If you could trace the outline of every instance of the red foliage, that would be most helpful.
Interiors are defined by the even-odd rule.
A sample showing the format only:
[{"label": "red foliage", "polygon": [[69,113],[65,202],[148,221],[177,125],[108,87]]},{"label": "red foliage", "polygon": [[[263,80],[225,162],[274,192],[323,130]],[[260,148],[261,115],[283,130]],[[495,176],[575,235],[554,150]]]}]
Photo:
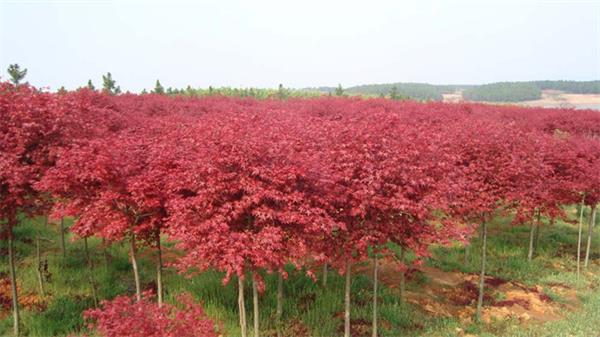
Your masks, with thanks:
[{"label": "red foliage", "polygon": [[176,262],[181,271],[212,268],[225,272],[225,279],[248,272],[281,270],[288,261],[300,265],[311,260],[326,261],[339,267],[348,259],[364,259],[368,247],[392,241],[425,257],[431,244],[467,239],[475,225],[499,212],[516,212],[516,223],[530,219],[535,209],[550,217],[563,216],[561,205],[579,202],[584,194],[589,205],[600,200],[600,119],[594,112],[466,104],[399,102],[381,99],[337,98],[270,100],[241,99],[221,97],[191,98],[150,95],[129,95],[109,96],[85,90],[59,95],[40,92],[30,87],[1,84],[0,95],[2,137],[0,141],[0,216],[12,220],[18,212],[37,213],[41,207],[56,201],[55,215],[68,214],[78,217],[73,230],[83,236],[96,235],[117,241],[130,234],[151,241],[161,232],[167,233],[186,254]]},{"label": "red foliage", "polygon": [[161,307],[149,299],[147,293],[144,298],[140,302],[126,296],[119,296],[110,301],[103,301],[99,309],[90,309],[84,312],[84,318],[89,321],[89,328],[95,330],[100,336],[109,337],[193,337],[199,336],[208,337],[214,337],[218,335],[213,321],[207,318],[201,305],[194,302],[191,296],[186,294],[178,297],[178,305],[165,304]]}]

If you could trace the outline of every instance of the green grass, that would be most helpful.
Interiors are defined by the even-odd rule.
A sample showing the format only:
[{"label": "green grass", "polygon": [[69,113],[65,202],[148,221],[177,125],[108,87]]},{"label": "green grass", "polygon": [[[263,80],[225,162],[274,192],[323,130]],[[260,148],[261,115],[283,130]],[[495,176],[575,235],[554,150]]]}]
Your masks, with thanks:
[{"label": "green grass", "polygon": [[[464,326],[455,318],[438,318],[429,316],[414,306],[400,303],[397,291],[381,285],[379,301],[380,336],[456,336],[459,331],[484,336],[594,336],[600,329],[600,278],[598,268],[594,265],[593,274],[586,273],[580,280],[576,278],[574,256],[577,234],[575,226],[561,222],[542,228],[535,258],[530,264],[526,260],[529,230],[528,226],[512,226],[509,218],[498,217],[489,226],[488,275],[521,282],[527,285],[561,283],[578,289],[582,300],[581,308],[559,321],[524,326],[513,320]],[[44,310],[22,310],[24,336],[63,336],[86,331],[81,312],[93,305],[89,282],[89,270],[86,266],[82,240],[67,241],[67,257],[63,258],[59,248],[59,238],[55,226],[42,227],[40,219],[24,220],[15,229],[16,240],[17,272],[24,294],[37,294],[38,287],[35,269],[35,243],[32,239],[38,233],[47,240],[42,241],[43,258],[48,260],[50,278],[46,285],[48,295]],[[302,270],[298,271],[289,266],[290,278],[284,282],[284,309],[285,335],[294,335],[306,330],[310,336],[339,336],[343,325],[343,290],[344,278],[335,271],[330,271],[326,289],[315,282]],[[208,315],[222,324],[225,336],[239,336],[237,309],[237,283],[235,279],[225,286],[222,282],[223,274],[209,271],[190,278],[183,277],[167,267],[165,274],[166,301],[173,301],[180,292],[189,292],[202,302]],[[121,294],[134,294],[134,284],[126,246],[113,245],[108,250],[113,260],[106,264],[99,239],[91,239],[89,245],[94,264],[93,275],[99,286],[98,294],[101,299],[109,299]],[[466,264],[462,246],[432,248],[432,256],[426,263],[447,271],[478,272],[480,263],[479,240],[476,236],[471,243]],[[371,317],[372,283],[366,275],[354,275],[352,283],[352,319],[355,327],[368,335]],[[261,329],[264,335],[273,335],[275,328],[276,290],[277,276],[265,274],[266,292],[260,295],[260,307]],[[144,287],[152,287],[154,276],[153,253],[142,251],[140,261],[141,278]],[[246,309],[250,326],[252,321],[251,283],[246,282]],[[0,336],[11,334],[12,317],[8,316],[0,321]],[[408,282],[407,288],[414,291],[429,280],[425,276]],[[8,272],[7,258],[4,253],[0,258],[0,274]],[[565,300],[557,294],[545,289],[546,294],[559,303]],[[597,251],[600,235],[596,229],[593,248]],[[0,251],[6,251],[5,242],[0,242]],[[415,257],[411,254],[407,254],[408,261]]]}]

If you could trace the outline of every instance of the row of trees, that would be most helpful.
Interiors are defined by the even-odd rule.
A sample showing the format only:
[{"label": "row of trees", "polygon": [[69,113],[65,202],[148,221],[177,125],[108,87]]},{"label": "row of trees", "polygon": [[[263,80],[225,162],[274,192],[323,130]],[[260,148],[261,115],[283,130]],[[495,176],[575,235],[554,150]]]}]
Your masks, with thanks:
[{"label": "row of trees", "polygon": [[[154,88],[149,93],[146,89],[142,90],[141,94],[148,94],[148,93],[163,95],[175,95],[192,97],[207,96],[213,96],[248,97],[260,99],[276,98],[280,99],[317,97],[321,95],[318,91],[302,90],[298,90],[286,88],[280,83],[277,89],[249,88],[239,88],[225,87],[215,88],[210,85],[207,89],[201,88],[194,88],[189,85],[183,89],[169,87],[165,88],[157,78]],[[111,95],[117,95],[122,93],[121,87],[117,85],[110,72],[102,76],[102,92]],[[27,74],[27,69],[21,69],[18,64],[11,64],[7,69],[11,82],[15,85],[19,85]],[[97,90],[90,78],[85,87],[80,87],[79,90],[85,88],[92,91]],[[63,86],[56,91],[61,94],[65,94],[68,91]],[[343,89],[339,86],[340,93],[336,96],[343,96]]]},{"label": "row of trees", "polygon": [[556,90],[563,91],[568,93],[591,94],[600,94],[600,80],[588,81],[551,81],[548,80],[544,81],[534,81],[533,83],[543,90]]},{"label": "row of trees", "polygon": [[390,83],[388,84],[372,84],[355,86],[347,88],[346,91],[351,94],[376,96],[385,95],[404,97],[415,100],[428,101],[441,101],[443,98],[442,93],[451,92],[455,90],[449,90],[444,86],[435,85],[423,83]]},{"label": "row of trees", "polygon": [[501,82],[499,83],[495,83],[470,87],[465,89],[463,92],[463,98],[467,100],[476,101],[505,102],[516,102],[540,99],[541,97],[541,89],[536,84],[528,82]]},{"label": "row of trees", "polygon": [[[431,245],[466,242],[477,228],[483,240],[477,318],[483,309],[487,224],[499,212],[515,214],[515,222],[539,226],[536,216],[564,217],[563,205],[582,203],[595,209],[600,193],[600,115],[591,111],[551,110],[464,104],[421,103],[381,99],[339,98],[260,100],[222,97],[187,98],[158,95],[111,95],[84,89],[62,94],[43,93],[27,85],[0,84],[0,169],[2,237],[8,241],[16,335],[19,328],[18,297],[14,270],[13,231],[20,216],[48,215],[76,217],[72,230],[79,238],[99,237],[108,242],[127,242],[129,248],[137,301],[143,301],[137,251],[142,244],[156,250],[157,306],[163,307],[161,236],[175,242],[183,254],[175,263],[180,273],[193,274],[209,269],[223,272],[223,281],[238,280],[241,336],[247,336],[244,284],[249,278],[253,288],[254,335],[259,337],[258,292],[266,291],[262,277],[266,272],[279,274],[277,322],[281,334],[282,283],[288,276],[284,267],[290,263],[312,275],[315,267],[334,268],[345,275],[345,335],[350,336],[350,288],[354,263],[372,258],[376,276],[379,259],[390,257],[389,242],[424,259]],[[377,283],[373,299],[373,335],[377,335]]]}]

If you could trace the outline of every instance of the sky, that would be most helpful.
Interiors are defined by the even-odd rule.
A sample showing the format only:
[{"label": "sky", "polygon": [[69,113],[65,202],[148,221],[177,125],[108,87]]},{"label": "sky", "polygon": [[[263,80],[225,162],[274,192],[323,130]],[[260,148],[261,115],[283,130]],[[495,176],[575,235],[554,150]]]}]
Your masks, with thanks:
[{"label": "sky", "polygon": [[16,1],[0,0],[0,70],[15,62],[28,69],[27,80],[35,86],[55,89],[61,86],[71,89],[85,85],[89,78],[100,87],[102,73],[111,72],[121,89],[135,91],[152,87],[158,78],[165,87],[193,86],[276,87],[279,83],[292,88],[398,82],[424,82],[440,84],[466,84],[543,79],[588,80],[600,79],[600,0],[580,1],[541,1],[537,0],[471,1],[398,0],[394,1],[329,1],[325,0],[231,1],[113,1],[105,0],[83,1]]}]

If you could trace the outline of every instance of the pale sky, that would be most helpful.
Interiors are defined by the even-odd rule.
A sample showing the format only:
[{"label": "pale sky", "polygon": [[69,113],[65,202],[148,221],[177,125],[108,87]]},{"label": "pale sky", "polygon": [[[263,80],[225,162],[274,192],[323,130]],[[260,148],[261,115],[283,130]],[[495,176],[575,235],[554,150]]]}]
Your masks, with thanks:
[{"label": "pale sky", "polygon": [[316,1],[312,0],[280,1],[108,1],[12,1],[0,0],[0,69],[5,80],[7,66],[13,62],[29,69],[27,79],[33,85],[55,89],[63,85],[69,89],[84,85],[89,78],[99,88],[102,74],[110,71],[122,89],[134,91],[152,87],[157,78],[167,87],[249,86],[276,87],[280,82],[289,87],[326,86],[397,82],[425,82],[443,84],[548,79],[583,80],[600,79],[600,1],[537,1],[533,0],[475,1],[401,1]]}]

